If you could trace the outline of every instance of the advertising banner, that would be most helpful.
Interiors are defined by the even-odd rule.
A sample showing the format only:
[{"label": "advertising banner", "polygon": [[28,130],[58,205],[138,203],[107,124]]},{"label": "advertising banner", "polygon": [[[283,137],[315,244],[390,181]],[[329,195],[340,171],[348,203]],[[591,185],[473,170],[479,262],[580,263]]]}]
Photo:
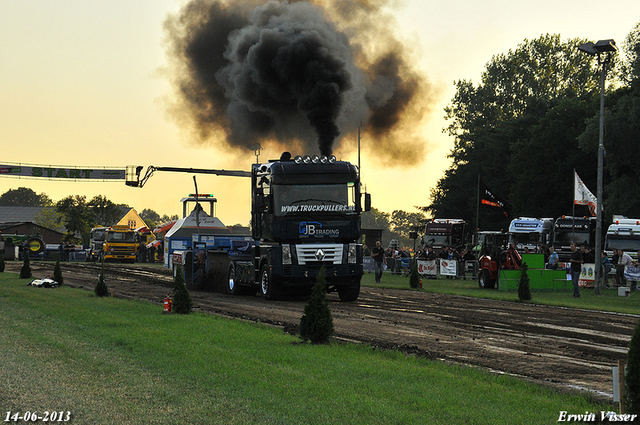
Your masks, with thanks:
[{"label": "advertising banner", "polygon": [[625,268],[624,275],[627,280],[634,281],[640,281],[640,267],[634,266],[626,266]]},{"label": "advertising banner", "polygon": [[582,269],[579,281],[579,287],[590,287],[594,286],[595,278],[595,263],[582,263]]},{"label": "advertising banner", "polygon": [[457,261],[455,260],[442,259],[438,259],[440,267],[440,275],[449,276],[454,276],[454,278],[457,274]]},{"label": "advertising banner", "polygon": [[125,169],[108,169],[103,167],[97,168],[84,168],[74,167],[58,168],[49,166],[21,165],[23,164],[6,165],[0,164],[0,177],[17,177],[40,178],[70,180],[125,180]]},{"label": "advertising banner", "polygon": [[418,272],[420,275],[431,276],[437,276],[437,262],[434,260],[429,261],[423,260],[419,260],[417,261],[418,265]]}]

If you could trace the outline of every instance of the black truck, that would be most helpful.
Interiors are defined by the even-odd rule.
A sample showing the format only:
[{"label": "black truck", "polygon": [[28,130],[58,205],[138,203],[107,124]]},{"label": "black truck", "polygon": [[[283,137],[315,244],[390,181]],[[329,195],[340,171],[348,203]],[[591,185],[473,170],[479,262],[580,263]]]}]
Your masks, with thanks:
[{"label": "black truck", "polygon": [[595,217],[581,217],[563,216],[556,219],[554,226],[553,245],[558,255],[561,262],[569,262],[571,257],[570,243],[574,242],[579,250],[581,245],[586,245],[592,248],[595,244],[595,239],[596,221]]},{"label": "black truck", "polygon": [[[255,293],[258,288],[266,299],[277,299],[290,287],[310,287],[316,283],[321,267],[325,268],[325,281],[328,291],[337,291],[342,301],[353,301],[358,298],[363,270],[363,258],[362,245],[358,243],[361,233],[361,192],[358,168],[348,162],[336,161],[334,157],[298,156],[293,159],[285,153],[280,159],[263,164],[254,164],[251,171],[252,201],[252,241],[233,241],[230,253],[231,260],[228,271],[228,292],[234,294],[245,292]],[[364,193],[365,212],[370,209],[370,196]]]}]

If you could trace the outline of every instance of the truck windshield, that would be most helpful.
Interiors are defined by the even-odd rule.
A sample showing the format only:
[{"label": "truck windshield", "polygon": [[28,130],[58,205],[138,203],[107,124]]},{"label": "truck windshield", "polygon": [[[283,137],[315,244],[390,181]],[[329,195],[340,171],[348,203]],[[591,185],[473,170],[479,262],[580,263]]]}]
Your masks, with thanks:
[{"label": "truck windshield", "polygon": [[625,236],[621,235],[607,235],[605,245],[605,250],[621,249],[625,252],[640,252],[640,238],[634,237]]},{"label": "truck windshield", "polygon": [[95,230],[92,232],[92,236],[93,240],[99,241],[103,241],[104,239],[105,231],[103,230]]},{"label": "truck windshield", "polygon": [[424,239],[425,239],[425,244],[430,245],[438,246],[447,245],[451,245],[451,236],[449,235],[433,235],[427,234]]},{"label": "truck windshield", "polygon": [[576,246],[580,246],[584,244],[589,244],[589,238],[590,234],[587,232],[583,232],[575,231],[575,233],[570,230],[567,230],[559,233],[556,229],[554,240],[555,244],[562,244],[569,245],[572,241],[575,242]]},{"label": "truck windshield", "polygon": [[134,232],[106,232],[106,242],[126,242],[128,243],[136,241],[136,236]]},{"label": "truck windshield", "polygon": [[296,214],[330,214],[334,213],[349,214],[356,214],[355,193],[355,183],[349,183],[347,184],[309,185],[273,185],[271,188],[273,192],[275,215],[280,216]]}]

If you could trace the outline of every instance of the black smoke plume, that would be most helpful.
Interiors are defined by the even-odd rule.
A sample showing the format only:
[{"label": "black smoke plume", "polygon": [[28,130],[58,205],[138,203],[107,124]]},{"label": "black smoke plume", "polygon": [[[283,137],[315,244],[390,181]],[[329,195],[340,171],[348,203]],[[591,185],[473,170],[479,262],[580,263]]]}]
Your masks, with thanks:
[{"label": "black smoke plume", "polygon": [[[306,153],[331,154],[337,146],[349,144],[344,136],[363,124],[368,139],[376,144],[368,147],[372,153],[384,154],[387,165],[399,160],[400,153],[404,163],[420,162],[426,143],[420,138],[395,139],[408,132],[411,125],[420,121],[425,114],[425,101],[429,99],[426,80],[409,65],[410,53],[395,40],[378,12],[380,6],[373,6],[365,1],[319,1],[313,2],[192,0],[175,16],[169,17],[165,24],[171,78],[178,95],[172,109],[176,117],[192,126],[199,138],[226,150],[241,149],[244,153],[247,146],[254,143],[285,148],[299,147]],[[383,37],[385,42],[371,43],[377,48],[370,48],[367,38]]]}]

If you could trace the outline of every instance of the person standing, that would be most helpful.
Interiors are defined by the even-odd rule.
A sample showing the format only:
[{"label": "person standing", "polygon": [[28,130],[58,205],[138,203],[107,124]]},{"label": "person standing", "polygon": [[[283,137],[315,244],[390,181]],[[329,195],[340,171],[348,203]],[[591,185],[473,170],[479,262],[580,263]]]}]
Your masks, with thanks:
[{"label": "person standing", "polygon": [[548,269],[556,270],[558,266],[558,262],[559,258],[553,246],[550,246],[549,249]]},{"label": "person standing", "polygon": [[624,253],[622,249],[618,249],[618,261],[616,267],[616,275],[618,284],[622,286],[626,286],[627,281],[624,275],[625,267],[633,265],[633,260],[628,254]]},{"label": "person standing", "polygon": [[575,242],[571,242],[570,249],[571,247],[571,271],[573,287],[574,291],[573,296],[575,298],[580,298],[579,280],[581,272],[583,260],[582,254],[580,250],[577,250]]},{"label": "person standing", "polygon": [[371,251],[371,257],[374,261],[375,281],[376,283],[380,283],[383,272],[383,267],[386,263],[385,250],[381,246],[381,242],[377,241],[375,247]]}]

